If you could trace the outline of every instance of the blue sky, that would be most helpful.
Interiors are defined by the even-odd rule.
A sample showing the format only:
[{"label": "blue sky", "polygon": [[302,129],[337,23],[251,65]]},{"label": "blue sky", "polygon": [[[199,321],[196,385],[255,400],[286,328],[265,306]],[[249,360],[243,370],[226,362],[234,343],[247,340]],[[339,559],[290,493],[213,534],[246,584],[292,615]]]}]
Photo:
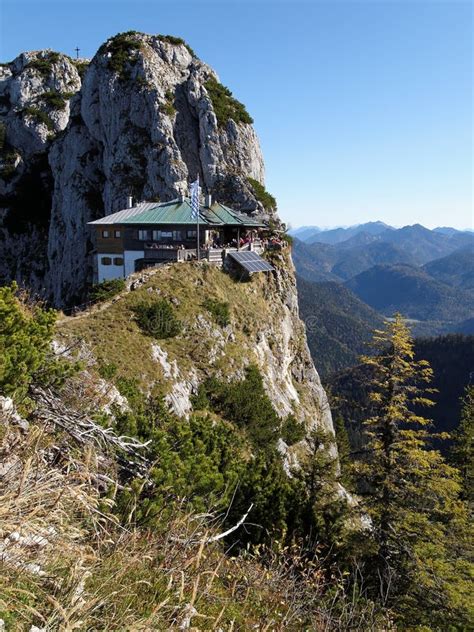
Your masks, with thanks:
[{"label": "blue sky", "polygon": [[0,61],[8,61],[22,51],[49,47],[73,55],[77,44],[83,56],[92,56],[103,41],[115,33],[130,29],[183,36],[202,59],[211,65],[253,116],[265,157],[268,189],[277,197],[281,216],[293,225],[346,225],[379,219],[397,226],[419,222],[427,226],[449,225],[461,228],[472,227],[472,2],[445,1],[350,1],[226,0],[185,2],[161,0],[138,1],[102,0],[2,0]]}]

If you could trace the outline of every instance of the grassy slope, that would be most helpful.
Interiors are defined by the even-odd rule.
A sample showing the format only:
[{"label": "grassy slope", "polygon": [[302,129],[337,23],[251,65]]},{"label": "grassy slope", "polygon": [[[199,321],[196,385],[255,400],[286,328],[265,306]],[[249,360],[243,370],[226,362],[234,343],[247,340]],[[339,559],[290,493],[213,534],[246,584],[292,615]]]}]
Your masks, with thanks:
[{"label": "grassy slope", "polygon": [[[103,452],[93,443],[77,444],[68,433],[51,425],[33,421],[25,432],[2,419],[0,443],[0,458],[13,464],[14,475],[2,477],[0,489],[0,532],[3,538],[15,532],[24,537],[41,537],[45,545],[34,547],[8,545],[8,555],[2,560],[0,578],[0,616],[9,632],[27,630],[33,625],[45,630],[175,630],[193,613],[192,630],[209,630],[340,630],[331,624],[332,608],[330,600],[322,607],[320,591],[324,591],[324,581],[316,566],[291,568],[291,553],[260,555],[258,551],[236,557],[226,554],[222,543],[200,544],[201,540],[219,531],[219,525],[212,527],[180,507],[163,515],[152,531],[118,520],[110,511],[114,496],[113,483],[106,498],[97,474],[106,474],[111,483],[116,477],[116,455],[111,451]],[[341,588],[334,580],[332,593]],[[363,627],[366,618],[359,616]]]},{"label": "grassy slope", "polygon": [[[17,459],[18,475],[11,479],[11,488],[0,490],[0,532],[12,533],[20,519],[26,532],[43,532],[53,520],[58,534],[41,553],[41,566],[47,571],[48,582],[7,565],[0,576],[0,615],[11,629],[28,629],[32,623],[49,629],[166,630],[182,625],[187,612],[194,612],[193,629],[260,630],[346,630],[341,612],[333,614],[333,595],[341,590],[342,583],[332,578],[328,605],[322,601],[326,583],[316,564],[302,568],[295,550],[261,556],[258,551],[232,558],[220,543],[202,546],[199,542],[204,533],[211,536],[214,530],[178,508],[172,515],[166,515],[152,532],[124,523],[119,525],[107,511],[97,472],[107,475],[109,482],[116,478],[115,454],[105,456],[93,444],[78,446],[61,430],[32,423],[26,435],[12,428],[3,439],[9,459]],[[159,342],[171,359],[178,358],[180,367],[193,364],[204,375],[209,369],[207,355],[215,327],[205,334],[196,328],[199,315],[207,314],[201,303],[207,296],[230,303],[233,339],[226,342],[225,357],[218,360],[212,371],[229,374],[253,354],[252,344],[263,324],[273,323],[278,311],[273,277],[258,276],[249,283],[237,283],[217,269],[189,264],[155,270],[140,289],[117,296],[108,303],[76,317],[63,317],[58,324],[58,337],[66,341],[84,340],[102,364],[115,363],[121,376],[138,379],[145,390],[164,387],[162,371],[151,355],[152,339],[143,335],[134,321],[132,307],[157,295],[177,301],[176,312],[186,325],[182,336]],[[81,413],[85,413],[83,398],[87,388],[82,375],[72,380],[68,401],[75,401]],[[363,615],[354,629],[366,629]],[[350,603],[346,614],[354,626]],[[111,483],[109,503],[116,491]]]},{"label": "grassy slope", "polygon": [[[152,354],[152,344],[156,343],[168,353],[168,361],[177,360],[180,370],[195,368],[204,374],[210,372],[209,353],[213,333],[205,329],[198,317],[203,316],[215,332],[219,330],[203,305],[206,298],[229,302],[232,331],[235,337],[229,337],[225,345],[225,356],[217,359],[212,371],[228,374],[242,368],[244,357],[248,356],[249,343],[258,329],[260,323],[271,318],[269,304],[263,298],[262,290],[266,280],[264,276],[256,277],[249,283],[239,283],[217,269],[190,263],[170,266],[159,269],[150,275],[150,280],[137,290],[129,293],[124,293],[106,309],[92,311],[84,317],[63,319],[59,327],[59,336],[70,341],[81,338],[91,347],[99,363],[116,365],[120,376],[138,380],[145,391],[153,387],[163,388],[163,372],[159,363],[154,360]],[[144,301],[150,302],[155,298],[166,298],[175,304],[176,315],[184,323],[183,333],[175,338],[157,341],[142,333],[135,321],[133,313],[133,307]]]}]

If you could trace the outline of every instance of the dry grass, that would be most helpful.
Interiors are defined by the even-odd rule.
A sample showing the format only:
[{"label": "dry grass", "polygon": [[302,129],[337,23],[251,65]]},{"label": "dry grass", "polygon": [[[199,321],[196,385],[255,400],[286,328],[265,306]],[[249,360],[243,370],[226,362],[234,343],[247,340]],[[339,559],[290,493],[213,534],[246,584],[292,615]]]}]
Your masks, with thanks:
[{"label": "dry grass", "polygon": [[96,475],[99,469],[99,457],[90,447],[81,452],[67,444],[67,436],[32,425],[27,432],[2,424],[0,489],[0,558],[3,568],[0,577],[0,610],[7,622],[12,618],[12,629],[21,629],[21,619],[44,621],[44,617],[36,606],[37,596],[45,591],[53,598],[54,592],[63,589],[62,573],[74,574],[77,562],[90,554],[90,546],[95,538],[99,538],[108,530],[112,517],[106,518],[101,509],[104,504],[100,497]]},{"label": "dry grass", "polygon": [[113,501],[105,498],[97,475],[104,471],[111,477],[114,464],[90,446],[78,446],[66,435],[48,427],[31,426],[26,432],[4,424],[2,428],[0,490],[0,535],[3,542],[0,557],[0,618],[4,619],[8,631],[29,630],[32,624],[51,630],[158,630],[190,629],[197,630],[379,630],[374,613],[342,599],[341,585],[332,581],[333,601],[323,600],[327,587],[318,566],[302,565],[298,550],[274,553],[256,551],[235,557],[226,554],[220,543],[204,544],[204,540],[218,529],[218,525],[208,526],[208,516],[193,516],[186,512],[184,505],[169,512],[169,506],[153,532],[119,523],[110,511]]}]

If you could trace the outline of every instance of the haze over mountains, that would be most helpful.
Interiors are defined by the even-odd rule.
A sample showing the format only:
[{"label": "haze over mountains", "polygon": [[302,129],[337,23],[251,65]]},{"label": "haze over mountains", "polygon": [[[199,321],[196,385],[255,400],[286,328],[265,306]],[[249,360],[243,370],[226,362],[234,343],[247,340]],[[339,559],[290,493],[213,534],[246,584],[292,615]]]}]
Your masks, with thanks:
[{"label": "haze over mountains", "polygon": [[[300,310],[306,320],[313,314],[318,324],[319,333],[317,337],[309,331],[309,344],[317,355],[323,348],[337,350],[323,368],[328,374],[353,360],[360,351],[360,343],[367,340],[376,321],[400,312],[410,320],[414,336],[435,335],[445,333],[473,333],[474,324],[474,233],[445,227],[430,230],[418,224],[397,229],[380,222],[371,222],[357,226],[324,230],[313,227],[305,227],[290,231],[294,238],[293,258],[300,280]],[[352,320],[352,324],[341,329],[339,316],[343,313]],[[331,339],[331,345],[324,344],[326,339]],[[324,311],[319,307],[323,301]]]},{"label": "haze over mountains", "polygon": [[422,229],[432,233],[452,236],[459,233],[462,234],[473,232],[470,230],[461,231],[451,227],[438,227],[432,230],[426,228],[419,224],[416,224],[398,229],[381,221],[374,221],[347,227],[337,227],[329,229],[324,229],[314,226],[305,226],[294,229],[290,229],[290,234],[298,239],[307,243],[326,243],[333,244],[346,241],[353,237],[361,234],[366,236],[377,237],[381,237],[383,241],[389,240],[389,230],[395,234],[401,231],[405,234]]}]

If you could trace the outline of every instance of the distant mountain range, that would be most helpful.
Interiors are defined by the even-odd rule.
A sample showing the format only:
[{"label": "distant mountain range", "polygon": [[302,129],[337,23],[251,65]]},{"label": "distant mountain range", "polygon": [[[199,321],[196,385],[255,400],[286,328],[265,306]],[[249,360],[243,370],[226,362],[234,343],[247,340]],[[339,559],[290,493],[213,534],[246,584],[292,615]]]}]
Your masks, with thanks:
[{"label": "distant mountain range", "polygon": [[[414,335],[428,335],[448,332],[471,333],[474,319],[474,233],[445,227],[429,230],[418,224],[397,229],[377,221],[350,228],[341,228],[325,231],[308,227],[299,231],[293,231],[295,235],[293,256],[298,275],[303,279],[315,283],[342,283],[362,301],[384,316],[391,316],[397,311],[418,322],[414,323]],[[298,238],[298,234],[304,236],[305,242]]]},{"label": "distant mountain range", "polygon": [[[367,344],[374,329],[383,326],[385,320],[399,310],[406,318],[415,337],[416,358],[428,360],[434,371],[435,405],[428,413],[434,423],[434,431],[450,431],[459,421],[459,399],[465,386],[474,380],[474,259],[474,233],[445,227],[429,230],[419,225],[396,229],[378,221],[360,226],[323,231],[310,226],[294,231],[293,259],[297,270],[300,313],[307,326],[307,338],[311,353],[330,396],[332,410],[344,420],[354,451],[362,444],[362,401],[367,397],[368,367],[359,364],[358,356],[368,352]],[[445,451],[448,445],[440,445]]]},{"label": "distant mountain range", "polygon": [[393,228],[381,221],[377,221],[349,227],[339,227],[331,229],[323,229],[313,226],[297,228],[289,231],[292,236],[296,237],[300,240],[308,243],[312,243],[316,242],[334,244],[348,239],[362,232],[369,234],[377,235],[387,230]]},{"label": "distant mountain range", "polygon": [[[305,261],[299,261],[302,267],[299,273],[310,281],[321,280],[333,281],[337,279],[346,280],[376,265],[401,263],[420,266],[449,255],[461,248],[466,261],[474,249],[474,233],[444,229],[430,230],[418,224],[397,229],[391,228],[382,228],[382,222],[374,222],[369,224],[363,224],[352,229],[339,228],[313,236],[314,242],[306,238],[304,242],[295,235],[295,263],[303,257]],[[316,241],[326,234],[325,241]],[[369,232],[378,230],[382,232]]]},{"label": "distant mountain range", "polygon": [[414,232],[422,229],[427,232],[449,236],[453,236],[457,234],[463,235],[473,233],[470,230],[462,231],[449,227],[439,227],[432,230],[424,228],[422,225],[418,224],[397,229],[380,221],[376,221],[348,227],[339,227],[331,229],[323,229],[313,226],[306,226],[294,229],[290,229],[289,233],[293,236],[306,243],[318,243],[337,244],[348,240],[358,235],[363,234],[373,238],[380,238],[384,241],[388,240],[388,231],[392,231],[395,233],[402,231]]},{"label": "distant mountain range", "polygon": [[454,323],[471,317],[474,313],[474,292],[464,291],[436,280],[420,268],[403,264],[396,265],[377,265],[363,272],[346,282],[347,286],[362,300],[369,305],[387,316],[392,316],[396,311],[410,318],[425,321],[430,320]]}]

